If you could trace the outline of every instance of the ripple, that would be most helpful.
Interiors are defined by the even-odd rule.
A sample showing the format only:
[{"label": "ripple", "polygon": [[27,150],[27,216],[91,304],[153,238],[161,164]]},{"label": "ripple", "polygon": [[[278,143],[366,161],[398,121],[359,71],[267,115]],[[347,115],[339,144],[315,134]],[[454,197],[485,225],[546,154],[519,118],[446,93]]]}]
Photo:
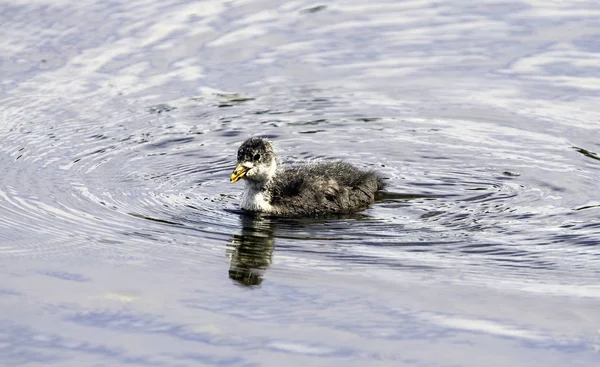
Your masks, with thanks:
[{"label": "ripple", "polygon": [[[195,243],[198,231],[208,238],[223,240],[224,234],[235,229],[236,220],[219,209],[228,198],[211,189],[219,179],[224,186],[231,162],[221,157],[215,159],[211,145],[198,140],[198,135],[190,131],[191,126],[175,126],[169,117],[152,118],[149,112],[129,110],[112,112],[108,123],[99,126],[95,120],[83,117],[93,114],[88,110],[67,119],[60,113],[52,115],[55,120],[42,126],[36,118],[25,119],[21,116],[29,109],[25,108],[13,110],[14,116],[8,116],[13,123],[2,144],[5,162],[13,157],[16,163],[3,165],[5,184],[0,192],[0,206],[7,215],[0,218],[2,225],[13,229],[13,237],[18,233],[47,238],[40,247],[17,243],[1,249],[2,253],[23,256],[38,256],[112,248],[125,253],[136,253],[153,244],[174,246]],[[92,110],[100,109],[104,106],[93,106]]]},{"label": "ripple", "polygon": [[[154,108],[133,105],[111,112],[102,126],[92,118],[107,108],[103,104],[93,105],[79,115],[57,113],[47,129],[38,127],[39,121],[21,118],[26,108],[13,110],[12,125],[3,148],[6,158],[16,160],[17,165],[6,165],[6,182],[0,205],[12,215],[2,219],[17,232],[24,232],[23,223],[35,223],[39,238],[47,235],[57,239],[41,247],[12,246],[2,251],[23,256],[110,249],[126,256],[138,256],[149,261],[163,257],[188,258],[187,250],[199,255],[193,261],[219,261],[226,251],[222,248],[240,231],[240,218],[235,209],[242,186],[229,185],[227,180],[238,144],[255,129],[273,138],[284,160],[343,158],[366,168],[378,168],[388,180],[388,187],[371,209],[357,216],[316,221],[276,221],[269,224],[270,243],[257,255],[237,247],[248,256],[271,257],[273,247],[280,250],[282,262],[290,266],[316,261],[329,270],[380,268],[445,271],[463,263],[475,274],[493,269],[519,277],[543,269],[562,274],[568,266],[554,256],[555,244],[567,242],[580,247],[588,247],[593,236],[571,228],[571,234],[557,233],[557,227],[575,212],[563,204],[566,197],[575,198],[570,188],[543,178],[570,171],[574,180],[579,173],[570,168],[562,151],[556,148],[556,137],[500,126],[477,120],[397,118],[384,115],[350,119],[353,108],[340,97],[322,97],[327,91],[300,89],[288,93],[270,93],[267,101],[257,93],[251,98],[244,98],[241,105],[222,114],[218,95],[209,94],[169,105],[174,108],[157,114]],[[275,102],[283,113],[279,119],[299,122],[286,124],[289,134],[281,134],[281,125],[264,127],[261,115],[253,114]],[[328,125],[317,140],[304,134],[304,121],[317,121]],[[532,145],[538,148],[515,157],[514,148]],[[590,260],[590,254],[577,250],[578,258]],[[344,123],[334,123],[337,115],[344,119]],[[310,117],[326,113],[326,119]],[[47,107],[61,112],[65,107]],[[225,134],[230,128],[240,134]],[[255,232],[254,225],[241,224]],[[28,177],[27,182],[20,182],[18,177]],[[358,134],[365,128],[370,134]]]},{"label": "ripple", "polygon": [[[483,2],[474,7],[466,2],[348,1],[326,6],[302,1],[273,3],[261,10],[252,2],[213,2],[93,2],[20,1],[4,6],[1,43],[4,77],[0,85],[0,258],[8,286],[0,291],[7,298],[2,351],[8,363],[74,360],[170,365],[179,363],[255,364],[256,351],[301,358],[402,359],[408,364],[462,364],[458,354],[477,358],[482,345],[511,361],[521,361],[523,354],[571,362],[573,353],[598,349],[589,327],[598,297],[600,214],[598,191],[598,6],[590,2]],[[238,208],[242,185],[230,185],[228,179],[239,143],[254,134],[272,137],[284,163],[316,159],[345,159],[361,167],[381,171],[389,185],[369,209],[354,215],[311,219],[282,219],[246,216]],[[132,343],[106,343],[108,332],[119,342],[127,332],[144,344],[164,338],[158,351],[136,351]],[[399,355],[397,343],[431,343],[436,353]],[[221,356],[191,351],[199,343],[223,348]],[[598,360],[596,354],[581,354],[581,363]],[[242,347],[254,353],[224,355]]]},{"label": "ripple", "polygon": [[[539,19],[538,36],[552,26],[525,7],[490,14],[479,12],[448,4],[424,10],[418,5],[386,2],[365,7],[350,3],[335,9],[297,4],[280,10],[291,16],[284,19],[265,13],[232,25],[228,32],[211,34],[223,21],[219,4],[179,24],[186,11],[198,14],[197,7],[179,4],[162,9],[138,4],[115,6],[123,10],[140,10],[127,21],[137,30],[110,48],[92,36],[85,52],[72,60],[50,60],[44,73],[15,72],[15,94],[3,93],[0,158],[4,183],[0,191],[1,222],[11,243],[0,250],[7,256],[44,256],[90,251],[106,251],[149,260],[167,256],[193,261],[221,261],[230,243],[240,244],[244,229],[258,235],[262,230],[272,237],[261,258],[278,249],[289,266],[324,261],[328,269],[357,268],[452,269],[463,263],[475,274],[497,273],[510,277],[509,266],[534,272],[544,269],[557,272],[598,262],[593,243],[597,233],[597,160],[586,122],[594,120],[590,112],[566,107],[587,105],[584,99],[560,105],[550,96],[563,90],[529,96],[541,89],[532,85],[520,90],[506,75],[516,75],[538,82],[565,72],[547,60],[558,57],[581,70],[594,58],[588,42],[549,46],[539,40],[527,40],[537,52],[506,62],[506,50],[519,42],[506,38],[516,19]],[[360,215],[317,221],[273,221],[267,227],[245,223],[236,209],[242,185],[229,185],[227,178],[239,142],[256,133],[272,137],[286,163],[310,159],[345,159],[362,167],[378,169],[388,180],[388,189],[370,209]],[[177,41],[154,26],[147,14],[159,14],[173,31],[205,38],[181,59],[173,60],[163,52]],[[256,63],[223,63],[220,57],[199,60],[197,56],[231,51],[252,40],[272,45],[251,57]],[[274,59],[318,67],[332,74],[295,82]],[[270,42],[265,27],[285,27],[291,19],[301,19],[284,44]],[[76,7],[61,10],[46,29],[84,10]],[[366,30],[388,42],[384,53],[363,36]],[[15,39],[22,35],[22,17],[9,24],[8,34]],[[268,65],[275,76],[253,81],[258,65]],[[143,62],[154,57],[165,57],[166,69]],[[456,54],[459,39],[470,41],[475,47]],[[398,25],[396,14],[411,13],[411,23]],[[330,47],[327,37],[341,38],[353,41]],[[236,77],[215,79],[224,70],[236,70]],[[464,30],[479,28],[486,23],[485,33],[465,35]],[[571,84],[581,76],[568,75],[556,83]],[[576,266],[559,258],[567,252]],[[114,10],[98,4],[100,15]],[[14,59],[24,55],[11,44]],[[389,52],[404,56],[390,62]],[[112,20],[112,26],[124,25],[121,18]],[[455,71],[457,80],[444,74],[449,70]],[[42,40],[51,39],[36,26]],[[19,37],[30,47],[33,38]],[[481,88],[483,79],[495,88]],[[430,24],[432,13],[441,23]],[[338,21],[320,23],[320,17]],[[581,87],[576,97],[587,96]],[[471,71],[462,78],[466,64]]]}]

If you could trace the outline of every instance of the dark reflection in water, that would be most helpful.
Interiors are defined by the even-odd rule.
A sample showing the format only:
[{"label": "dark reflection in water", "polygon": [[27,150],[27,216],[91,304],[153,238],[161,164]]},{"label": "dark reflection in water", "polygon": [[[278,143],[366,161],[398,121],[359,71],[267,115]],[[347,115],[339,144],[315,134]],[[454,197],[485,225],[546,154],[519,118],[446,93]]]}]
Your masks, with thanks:
[{"label": "dark reflection in water", "polygon": [[233,235],[230,244],[226,247],[231,260],[229,272],[229,277],[236,282],[242,285],[249,286],[261,285],[263,279],[263,274],[265,270],[271,263],[274,245],[275,219],[267,217],[253,216],[242,214],[241,219],[242,229],[240,234]]},{"label": "dark reflection in water", "polygon": [[[325,217],[313,218],[279,218],[259,215],[253,216],[242,213],[240,216],[241,232],[233,235],[227,246],[227,250],[230,260],[229,277],[237,283],[246,286],[253,286],[260,285],[263,281],[263,274],[272,261],[272,257],[275,246],[275,238],[286,239],[296,239],[300,238],[306,240],[314,239],[310,232],[315,231],[315,226],[322,226],[328,223],[330,228],[334,220],[361,220],[372,219],[367,215],[360,213],[355,213],[340,215],[329,215]],[[284,233],[277,237],[275,232],[279,226]],[[336,238],[322,238],[318,240],[335,240]],[[303,232],[309,229],[308,233]]]},{"label": "dark reflection in water", "polygon": [[[340,215],[334,214],[313,218],[279,218],[259,215],[255,216],[236,211],[230,211],[240,215],[241,230],[239,234],[234,234],[226,247],[230,260],[229,277],[237,283],[246,286],[256,286],[262,284],[265,271],[271,263],[277,237],[282,240],[296,239],[325,241],[331,244],[339,240],[343,240],[343,236],[339,237],[334,233],[346,232],[350,234],[358,235],[358,231],[366,222],[361,225],[356,225],[356,221],[370,221],[374,223],[379,221],[361,212]],[[376,203],[383,204],[396,203],[401,206],[408,205],[408,200],[417,199],[435,198],[433,196],[387,192],[377,192]],[[347,255],[333,253],[328,254],[345,261],[362,262],[373,262],[368,256],[361,256],[353,255],[349,259]],[[283,231],[279,235],[275,234],[278,226]],[[331,252],[325,249],[321,252],[325,254]],[[300,251],[309,251],[305,249],[296,249]],[[383,238],[382,234],[378,235]]]},{"label": "dark reflection in water", "polygon": [[600,161],[600,155],[594,152],[578,147],[573,147],[577,152],[589,158]]}]

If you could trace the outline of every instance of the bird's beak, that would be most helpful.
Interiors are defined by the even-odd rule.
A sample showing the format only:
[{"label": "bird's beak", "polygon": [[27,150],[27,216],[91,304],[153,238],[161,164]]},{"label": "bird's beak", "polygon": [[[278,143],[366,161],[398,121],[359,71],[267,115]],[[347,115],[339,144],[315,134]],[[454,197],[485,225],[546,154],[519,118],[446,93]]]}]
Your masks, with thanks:
[{"label": "bird's beak", "polygon": [[245,176],[248,170],[249,169],[245,167],[240,163],[239,163],[234,170],[231,175],[230,178],[231,183],[234,183]]}]

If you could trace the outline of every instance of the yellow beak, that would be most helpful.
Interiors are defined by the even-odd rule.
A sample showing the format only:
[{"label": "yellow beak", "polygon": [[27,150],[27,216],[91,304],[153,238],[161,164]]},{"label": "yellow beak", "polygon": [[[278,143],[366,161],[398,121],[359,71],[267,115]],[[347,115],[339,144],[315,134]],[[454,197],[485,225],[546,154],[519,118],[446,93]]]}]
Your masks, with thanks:
[{"label": "yellow beak", "polygon": [[232,173],[230,177],[231,184],[236,182],[240,179],[244,177],[248,169],[241,164],[238,164]]}]

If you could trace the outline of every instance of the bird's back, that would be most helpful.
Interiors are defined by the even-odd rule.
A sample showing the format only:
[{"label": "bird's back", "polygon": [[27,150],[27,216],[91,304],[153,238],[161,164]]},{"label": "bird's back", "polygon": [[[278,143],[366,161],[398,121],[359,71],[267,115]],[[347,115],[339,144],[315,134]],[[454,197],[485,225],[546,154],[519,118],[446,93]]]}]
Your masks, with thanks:
[{"label": "bird's back", "polygon": [[328,163],[316,163],[300,166],[293,166],[279,171],[269,188],[271,192],[271,204],[275,214],[285,216],[317,215],[332,213],[348,213],[363,209],[374,201],[375,192],[383,187],[382,181],[378,174],[372,171],[361,170],[345,162],[332,162]]}]

